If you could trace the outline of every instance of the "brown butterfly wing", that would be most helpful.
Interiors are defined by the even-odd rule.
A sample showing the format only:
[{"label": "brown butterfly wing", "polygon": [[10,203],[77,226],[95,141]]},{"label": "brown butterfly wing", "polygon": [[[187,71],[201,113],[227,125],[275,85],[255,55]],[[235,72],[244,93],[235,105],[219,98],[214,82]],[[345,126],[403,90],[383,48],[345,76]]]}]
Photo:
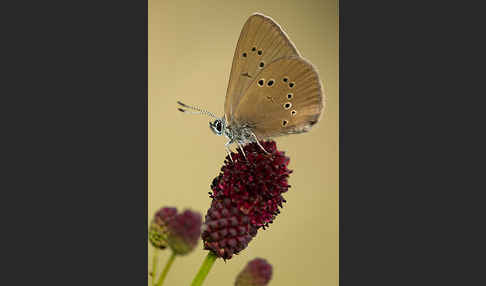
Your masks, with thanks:
[{"label": "brown butterfly wing", "polygon": [[293,57],[276,60],[263,69],[251,83],[237,107],[234,116],[234,121],[240,124],[248,124],[259,139],[289,134],[306,132],[319,120],[324,104],[322,88],[317,71],[308,61],[300,57]]},{"label": "brown butterfly wing", "polygon": [[278,58],[294,56],[298,56],[299,53],[278,24],[268,17],[258,13],[250,16],[242,28],[233,59],[229,83],[225,100],[225,115],[227,120],[231,124],[233,114],[239,102],[250,84],[265,67]]}]

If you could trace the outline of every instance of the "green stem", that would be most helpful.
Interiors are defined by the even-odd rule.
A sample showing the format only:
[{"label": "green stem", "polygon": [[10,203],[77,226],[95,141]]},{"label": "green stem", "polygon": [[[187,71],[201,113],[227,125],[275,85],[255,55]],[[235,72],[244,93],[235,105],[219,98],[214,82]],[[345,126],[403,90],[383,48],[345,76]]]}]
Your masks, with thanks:
[{"label": "green stem", "polygon": [[159,249],[155,247],[154,246],[153,256],[152,273],[152,285],[155,286],[156,275],[158,259],[158,255]]},{"label": "green stem", "polygon": [[170,257],[165,266],[162,272],[156,285],[158,286],[162,286],[164,281],[171,266],[176,256],[177,255],[173,252],[172,252]]},{"label": "green stem", "polygon": [[217,258],[217,256],[211,251],[210,250],[206,257],[191,285],[192,286],[198,286],[202,285],[205,279],[214,263]]}]

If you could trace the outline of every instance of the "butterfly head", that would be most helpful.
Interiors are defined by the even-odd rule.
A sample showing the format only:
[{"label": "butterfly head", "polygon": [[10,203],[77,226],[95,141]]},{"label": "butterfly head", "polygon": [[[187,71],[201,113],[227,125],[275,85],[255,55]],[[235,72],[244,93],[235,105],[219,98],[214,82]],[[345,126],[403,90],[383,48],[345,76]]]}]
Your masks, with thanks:
[{"label": "butterfly head", "polygon": [[177,103],[181,106],[178,110],[185,113],[196,114],[200,114],[209,116],[215,118],[215,120],[214,121],[209,123],[210,128],[215,134],[220,135],[226,134],[228,137],[228,131],[226,127],[226,122],[225,117],[219,118],[212,113],[208,111],[201,109],[197,107],[188,105],[178,101]]},{"label": "butterfly head", "polygon": [[217,135],[223,135],[225,132],[226,126],[224,118],[220,118],[216,119],[212,122],[209,123],[210,129]]}]

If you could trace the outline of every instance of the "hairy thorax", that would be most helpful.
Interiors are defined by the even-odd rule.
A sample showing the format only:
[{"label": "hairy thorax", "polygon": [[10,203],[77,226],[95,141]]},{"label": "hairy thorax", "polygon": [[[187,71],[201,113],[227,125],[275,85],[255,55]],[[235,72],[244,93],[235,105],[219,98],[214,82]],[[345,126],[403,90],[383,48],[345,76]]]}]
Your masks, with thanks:
[{"label": "hairy thorax", "polygon": [[231,124],[227,126],[226,130],[225,131],[225,135],[229,138],[231,143],[236,142],[241,144],[245,144],[253,142],[256,142],[256,138],[251,128],[250,124],[245,123],[241,124],[238,124],[234,122],[231,122]]}]

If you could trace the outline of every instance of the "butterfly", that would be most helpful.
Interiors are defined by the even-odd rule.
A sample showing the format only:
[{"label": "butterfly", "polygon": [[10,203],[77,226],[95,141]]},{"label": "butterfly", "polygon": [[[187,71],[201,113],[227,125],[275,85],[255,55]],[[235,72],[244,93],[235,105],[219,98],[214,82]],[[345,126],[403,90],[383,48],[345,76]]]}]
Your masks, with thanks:
[{"label": "butterfly", "polygon": [[229,139],[225,145],[227,152],[231,154],[228,146],[233,143],[237,143],[241,150],[243,145],[254,141],[266,152],[259,142],[261,140],[286,135],[306,132],[319,121],[325,103],[320,80],[317,71],[311,63],[302,57],[287,35],[275,21],[269,17],[259,13],[255,13],[248,18],[241,31],[233,59],[232,67],[224,105],[224,116],[220,118],[212,113],[197,107],[187,105],[179,101],[179,111],[183,112],[208,115],[216,119],[209,123],[211,130],[218,135],[224,135]]}]

